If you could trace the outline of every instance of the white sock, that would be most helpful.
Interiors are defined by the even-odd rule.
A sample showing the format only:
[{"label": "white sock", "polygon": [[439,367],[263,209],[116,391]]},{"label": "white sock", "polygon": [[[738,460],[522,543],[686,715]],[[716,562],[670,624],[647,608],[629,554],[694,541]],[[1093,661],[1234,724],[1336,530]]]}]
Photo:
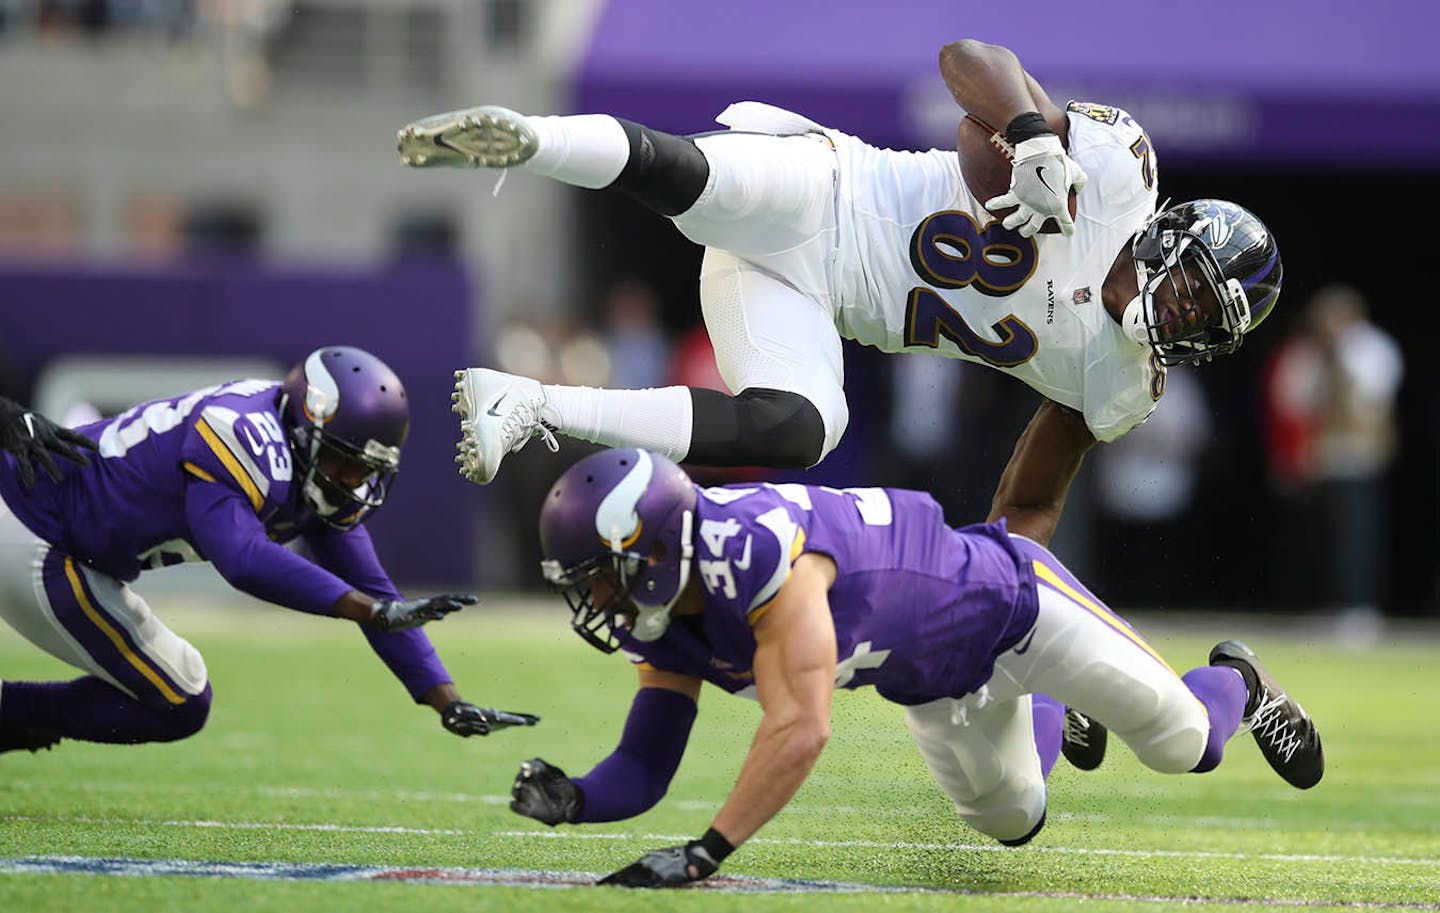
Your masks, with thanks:
[{"label": "white sock", "polygon": [[688,387],[677,386],[636,390],[614,390],[575,386],[543,385],[547,412],[553,413],[558,430],[572,437],[613,447],[637,447],[657,452],[677,461],[682,460],[689,450],[693,423],[692,399]]},{"label": "white sock", "polygon": [[614,182],[628,162],[630,147],[625,131],[613,116],[602,114],[566,116],[527,116],[527,121],[537,134],[537,149],[533,157],[519,167],[574,185],[591,189],[603,188]]}]

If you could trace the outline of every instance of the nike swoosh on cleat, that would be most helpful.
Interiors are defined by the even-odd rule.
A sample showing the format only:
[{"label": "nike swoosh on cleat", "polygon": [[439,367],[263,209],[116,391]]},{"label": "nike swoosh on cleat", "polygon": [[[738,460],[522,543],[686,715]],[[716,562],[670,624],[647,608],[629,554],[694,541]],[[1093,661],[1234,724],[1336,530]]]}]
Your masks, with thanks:
[{"label": "nike swoosh on cleat", "polygon": [[500,404],[505,400],[509,393],[503,395],[498,399],[487,409],[486,414],[493,417],[501,417],[503,414],[496,410]]},{"label": "nike swoosh on cleat", "polygon": [[1033,628],[1025,641],[1014,649],[1014,653],[1021,655],[1028,651],[1032,643],[1036,633]]},{"label": "nike swoosh on cleat", "polygon": [[1046,167],[1042,165],[1037,167],[1036,174],[1037,177],[1040,181],[1052,194],[1056,192],[1054,190],[1044,178],[1043,173]]}]

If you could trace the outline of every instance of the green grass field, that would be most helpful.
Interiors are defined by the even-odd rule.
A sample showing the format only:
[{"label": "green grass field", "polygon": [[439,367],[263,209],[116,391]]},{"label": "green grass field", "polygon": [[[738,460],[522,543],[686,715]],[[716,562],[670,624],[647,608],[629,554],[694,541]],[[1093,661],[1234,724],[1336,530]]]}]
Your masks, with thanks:
[{"label": "green grass field", "polygon": [[[1292,790],[1270,771],[1248,735],[1231,742],[1225,765],[1206,776],[1166,777],[1144,770],[1117,744],[1100,770],[1085,775],[1060,762],[1052,779],[1049,824],[1029,847],[1009,851],[965,828],[931,779],[905,731],[901,711],[866,692],[838,696],[832,740],[815,772],[791,806],[726,863],[724,874],[883,886],[893,892],[740,894],[690,890],[640,898],[620,890],[379,881],[322,882],[186,876],[124,877],[84,874],[0,874],[0,911],[119,910],[633,910],[638,902],[660,910],[1075,910],[1148,910],[1183,900],[1280,909],[1440,909],[1440,740],[1435,692],[1440,646],[1434,632],[1353,651],[1303,627],[1222,615],[1203,634],[1142,616],[1140,627],[1180,671],[1199,662],[1222,636],[1243,636],[1305,704],[1324,734],[1329,768],[1325,781],[1308,793]],[[604,874],[650,850],[701,834],[733,781],[759,713],[756,705],[707,689],[685,762],[661,805],[629,823],[551,830],[507,811],[508,788],[519,760],[538,755],[578,774],[609,752],[618,736],[634,685],[627,662],[595,652],[570,633],[564,608],[477,610],[429,628],[464,695],[478,703],[541,713],[541,726],[462,741],[442,730],[433,711],[414,706],[350,626],[238,601],[203,611],[167,612],[170,597],[154,599],[158,612],[206,655],[216,696],[209,727],[197,737],[174,745],[114,747],[65,742],[49,753],[0,756],[0,861],[54,856],[246,863],[330,863],[415,869],[503,869]],[[75,674],[3,629],[0,633],[0,677],[59,678]]]}]

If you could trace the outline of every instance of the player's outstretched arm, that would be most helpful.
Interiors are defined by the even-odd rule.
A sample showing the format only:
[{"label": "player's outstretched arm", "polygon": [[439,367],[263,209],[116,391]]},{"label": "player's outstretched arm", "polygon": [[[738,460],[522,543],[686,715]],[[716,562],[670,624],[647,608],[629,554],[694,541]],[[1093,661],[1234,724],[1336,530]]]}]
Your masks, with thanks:
[{"label": "player's outstretched arm", "polygon": [[522,764],[512,787],[511,811],[552,826],[561,823],[595,823],[629,819],[650,809],[664,796],[682,758],[696,713],[701,680],[692,676],[639,666],[639,684],[618,746],[583,777],[570,778],[558,767],[536,757]]},{"label": "player's outstretched arm", "polygon": [[353,590],[344,595],[335,603],[334,614],[340,617],[371,625],[383,631],[395,631],[418,627],[478,602],[478,597],[468,594],[447,594],[417,599],[403,600],[397,599],[377,600]]},{"label": "player's outstretched arm", "polygon": [[997,486],[988,520],[992,522],[1005,517],[1010,532],[1023,535],[1043,545],[1048,544],[1056,529],[1070,485],[1088,451],[1097,442],[1080,414],[1045,398],[1021,436]]},{"label": "player's outstretched arm", "polygon": [[[998,129],[1003,129],[1016,117],[1027,112],[1036,111],[1047,117],[1054,113],[1054,105],[1027,74],[1016,56],[1007,48],[970,39],[965,39],[944,45],[939,52],[939,66],[942,77],[957,104],[967,112]],[[1032,95],[1032,85],[1038,93]]]},{"label": "player's outstretched arm", "polygon": [[1062,235],[1072,235],[1075,229],[1068,209],[1071,189],[1078,193],[1089,180],[1082,167],[1066,154],[1064,131],[1066,116],[1023,69],[1018,59],[1006,48],[968,39],[946,45],[940,52],[940,71],[953,97],[966,112],[1003,133],[1013,151],[1010,191],[983,202],[986,208],[996,212],[1014,208],[1004,219],[1004,226],[1030,238],[1050,219],[1054,219]]},{"label": "player's outstretched arm", "polygon": [[532,714],[507,711],[477,706],[463,699],[453,683],[445,682],[435,686],[425,693],[422,699],[439,713],[442,724],[447,731],[462,737],[478,735],[484,736],[495,730],[515,726],[534,726],[540,721],[540,717]]},{"label": "player's outstretched arm", "polygon": [[828,740],[830,711],[837,662],[835,633],[826,595],[835,578],[835,564],[827,557],[809,553],[797,560],[786,583],[754,627],[757,646],[753,669],[763,716],[734,789],[705,835],[684,845],[654,850],[628,866],[602,879],[600,884],[648,888],[681,886],[713,875],[727,856],[788,803],[808,776]]},{"label": "player's outstretched arm", "polygon": [[34,464],[38,463],[53,481],[60,481],[61,474],[53,458],[57,455],[83,466],[88,465],[90,459],[84,450],[97,451],[98,445],[89,438],[70,429],[57,425],[42,414],[28,410],[8,398],[0,397],[0,448],[15,456],[22,487],[27,490],[32,489],[36,481]]}]

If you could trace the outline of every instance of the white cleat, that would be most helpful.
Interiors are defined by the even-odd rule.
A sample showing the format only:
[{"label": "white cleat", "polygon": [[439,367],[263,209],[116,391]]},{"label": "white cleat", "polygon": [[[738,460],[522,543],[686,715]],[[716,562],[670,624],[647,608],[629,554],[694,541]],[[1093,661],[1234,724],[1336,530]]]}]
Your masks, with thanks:
[{"label": "white cleat", "polygon": [[521,114],[499,106],[483,106],[429,116],[413,122],[397,132],[397,146],[403,164],[411,167],[508,168],[529,160],[539,147],[536,133]]},{"label": "white cleat", "polygon": [[456,462],[465,478],[482,485],[493,480],[501,462],[508,453],[520,450],[533,437],[541,437],[553,453],[559,449],[553,426],[542,419],[545,397],[540,383],[532,379],[488,369],[474,368],[454,372],[455,383],[451,409],[461,416],[461,439],[457,446]]}]

